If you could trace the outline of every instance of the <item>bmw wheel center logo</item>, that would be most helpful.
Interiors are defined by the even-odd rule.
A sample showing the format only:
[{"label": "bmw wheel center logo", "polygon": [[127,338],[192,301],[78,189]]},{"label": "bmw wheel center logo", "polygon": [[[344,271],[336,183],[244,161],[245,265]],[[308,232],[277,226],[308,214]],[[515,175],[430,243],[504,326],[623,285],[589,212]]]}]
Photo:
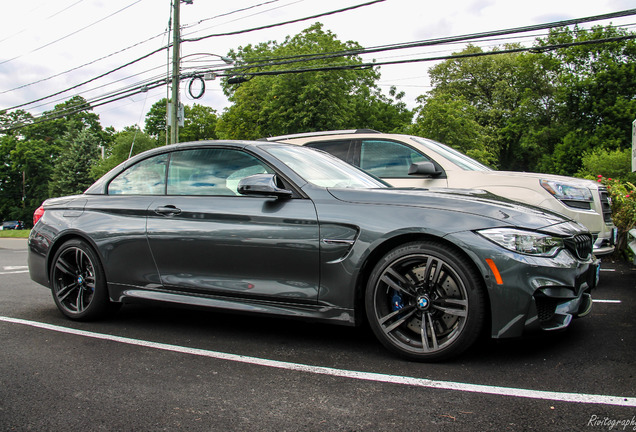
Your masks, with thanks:
[{"label": "bmw wheel center logo", "polygon": [[417,299],[417,304],[418,308],[422,310],[426,310],[429,306],[430,305],[430,301],[427,296],[422,296]]}]

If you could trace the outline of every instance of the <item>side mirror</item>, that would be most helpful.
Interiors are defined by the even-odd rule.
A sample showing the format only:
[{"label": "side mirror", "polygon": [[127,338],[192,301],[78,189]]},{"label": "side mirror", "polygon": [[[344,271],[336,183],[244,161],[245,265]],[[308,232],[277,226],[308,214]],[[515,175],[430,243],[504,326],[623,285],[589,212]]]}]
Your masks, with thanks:
[{"label": "side mirror", "polygon": [[420,175],[432,177],[436,177],[443,173],[436,170],[435,166],[432,162],[428,161],[423,162],[414,163],[409,167],[408,175]]},{"label": "side mirror", "polygon": [[281,198],[289,198],[293,195],[292,191],[282,188],[277,185],[277,180],[275,174],[258,174],[250,176],[244,178],[239,181],[237,190],[241,195],[264,196],[273,196]]}]

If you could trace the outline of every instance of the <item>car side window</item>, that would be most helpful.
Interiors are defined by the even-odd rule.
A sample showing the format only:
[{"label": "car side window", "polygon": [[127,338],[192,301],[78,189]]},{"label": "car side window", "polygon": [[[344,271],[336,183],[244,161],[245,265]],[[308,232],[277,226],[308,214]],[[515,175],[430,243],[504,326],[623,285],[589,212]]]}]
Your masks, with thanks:
[{"label": "car side window", "polygon": [[306,146],[322,150],[335,156],[344,161],[349,163],[353,163],[353,148],[351,140],[336,140],[338,141],[314,142],[306,144]]},{"label": "car side window", "polygon": [[361,140],[360,167],[370,173],[381,178],[408,178],[408,172],[411,164],[420,162],[429,161],[429,159],[415,150],[398,142],[382,140]]},{"label": "car side window", "polygon": [[199,149],[179,151],[172,154],[169,167],[167,191],[168,195],[209,195],[234,196],[239,195],[237,190],[239,181],[245,177],[256,174],[269,173],[274,172],[255,157],[240,150],[228,149],[204,149]]},{"label": "car side window", "polygon": [[165,194],[166,177],[166,166],[168,158],[167,154],[163,154],[143,160],[128,168],[111,181],[108,187],[108,194],[139,195],[161,195]]}]

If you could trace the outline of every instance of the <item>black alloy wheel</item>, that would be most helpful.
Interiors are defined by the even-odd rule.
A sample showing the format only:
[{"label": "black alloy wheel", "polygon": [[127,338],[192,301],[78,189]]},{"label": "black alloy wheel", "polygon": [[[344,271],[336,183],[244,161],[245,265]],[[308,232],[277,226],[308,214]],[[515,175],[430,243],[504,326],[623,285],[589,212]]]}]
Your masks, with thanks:
[{"label": "black alloy wheel", "polygon": [[100,261],[91,247],[85,241],[75,239],[64,243],[56,253],[52,262],[50,279],[53,298],[57,306],[63,314],[72,319],[79,320],[87,320],[99,318],[115,308],[114,304],[109,301],[104,274]]},{"label": "black alloy wheel", "polygon": [[441,243],[414,242],[396,248],[383,257],[374,269],[368,282],[365,303],[370,325],[376,336],[388,349],[406,358],[421,361],[439,361],[459,354],[473,344],[479,335],[484,324],[485,306],[483,283],[469,261],[453,249]]}]

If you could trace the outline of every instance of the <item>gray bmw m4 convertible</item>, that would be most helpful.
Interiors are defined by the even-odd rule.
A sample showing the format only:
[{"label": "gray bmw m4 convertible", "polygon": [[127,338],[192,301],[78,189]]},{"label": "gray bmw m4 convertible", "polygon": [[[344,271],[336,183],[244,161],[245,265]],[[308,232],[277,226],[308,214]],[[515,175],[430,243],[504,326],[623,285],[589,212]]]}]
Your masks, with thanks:
[{"label": "gray bmw m4 convertible", "polygon": [[434,361],[454,357],[472,345],[483,331],[495,338],[517,337],[529,330],[556,330],[566,328],[573,318],[588,314],[592,305],[591,292],[597,281],[598,262],[592,254],[593,238],[584,227],[562,216],[475,190],[394,189],[380,180],[320,150],[270,142],[204,141],[162,147],[137,155],[106,174],[81,195],[49,199],[36,212],[29,242],[28,264],[32,280],[50,288],[58,309],[71,320],[88,320],[106,317],[128,301],[156,301],[355,325],[367,322],[380,342],[394,353],[413,360]]}]

